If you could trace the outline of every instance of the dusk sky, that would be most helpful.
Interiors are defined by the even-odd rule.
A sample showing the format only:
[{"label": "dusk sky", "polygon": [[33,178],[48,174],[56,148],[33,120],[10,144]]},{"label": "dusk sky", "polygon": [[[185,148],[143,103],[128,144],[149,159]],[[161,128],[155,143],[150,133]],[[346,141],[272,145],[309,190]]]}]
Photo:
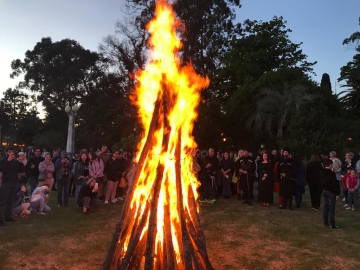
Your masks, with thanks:
[{"label": "dusk sky", "polygon": [[[115,23],[125,17],[122,11],[125,0],[30,0],[0,0],[0,93],[16,85],[18,80],[9,79],[11,61],[18,58],[23,59],[26,51],[33,48],[43,37],[51,37],[53,41],[69,38],[76,40],[85,48],[96,51],[99,44],[105,36],[114,34]],[[268,21],[274,16],[283,16],[289,28],[293,30],[290,37],[293,42],[303,42],[302,48],[304,53],[308,55],[308,61],[319,61],[314,70],[318,75],[312,78],[320,83],[321,75],[325,72],[329,74],[334,88],[334,82],[339,76],[341,67],[351,60],[356,51],[342,45],[342,41],[356,31],[360,31],[359,21],[360,13],[360,0],[337,1],[333,0],[241,0],[243,7],[237,11],[237,20],[242,21],[246,19]]]}]

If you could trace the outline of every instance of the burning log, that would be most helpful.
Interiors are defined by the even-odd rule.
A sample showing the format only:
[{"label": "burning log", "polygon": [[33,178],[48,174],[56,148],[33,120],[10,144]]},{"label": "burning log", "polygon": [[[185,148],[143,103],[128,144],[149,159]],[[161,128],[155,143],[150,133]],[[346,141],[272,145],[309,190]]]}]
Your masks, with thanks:
[{"label": "burning log", "polygon": [[[181,46],[176,34],[176,28],[179,24],[171,7],[163,0],[159,0],[156,6],[156,16],[147,27],[151,34],[150,45],[152,52],[152,58],[146,69],[137,75],[138,85],[132,99],[139,108],[139,112],[146,134],[139,146],[140,155],[137,161],[137,169],[129,186],[128,195],[103,265],[101,269],[213,269],[209,260],[206,249],[205,237],[200,221],[196,200],[197,179],[192,172],[192,157],[188,154],[195,144],[191,135],[193,124],[196,118],[196,107],[199,101],[199,91],[208,85],[209,81],[197,75],[191,66],[181,67],[177,52]],[[152,101],[153,96],[157,98]]]}]

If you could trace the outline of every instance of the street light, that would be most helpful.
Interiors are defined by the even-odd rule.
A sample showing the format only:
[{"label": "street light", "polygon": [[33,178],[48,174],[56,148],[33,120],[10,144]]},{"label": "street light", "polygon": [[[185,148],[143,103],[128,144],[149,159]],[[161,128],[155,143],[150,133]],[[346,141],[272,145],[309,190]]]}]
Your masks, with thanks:
[{"label": "street light", "polygon": [[73,154],[74,153],[75,135],[75,118],[79,109],[79,106],[75,105],[71,107],[66,105],[65,110],[69,118],[68,130],[67,143],[66,150],[69,154]]}]

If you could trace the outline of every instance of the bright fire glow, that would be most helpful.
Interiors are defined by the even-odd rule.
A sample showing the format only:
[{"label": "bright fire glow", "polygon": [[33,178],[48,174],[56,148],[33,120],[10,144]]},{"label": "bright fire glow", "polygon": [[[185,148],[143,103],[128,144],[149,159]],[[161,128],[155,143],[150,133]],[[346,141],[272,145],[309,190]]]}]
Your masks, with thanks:
[{"label": "bright fire glow", "polygon": [[[175,171],[175,151],[176,145],[179,140],[179,132],[181,132],[181,170],[183,202],[184,210],[190,213],[188,203],[188,192],[191,188],[196,195],[197,180],[193,172],[193,162],[191,154],[191,150],[195,148],[196,144],[192,135],[193,124],[197,116],[196,109],[198,105],[200,96],[200,90],[208,86],[210,80],[200,77],[196,73],[190,64],[182,66],[178,53],[182,45],[175,30],[181,23],[176,17],[171,5],[164,1],[158,1],[156,7],[155,18],[148,24],[147,28],[151,36],[149,40],[150,49],[150,60],[145,69],[138,72],[136,77],[137,85],[131,98],[137,106],[144,132],[142,140],[138,146],[138,152],[142,152],[148,133],[157,98],[166,88],[168,92],[171,105],[167,114],[170,130],[162,126],[154,133],[155,139],[146,158],[146,164],[140,175],[131,202],[131,210],[135,217],[144,212],[144,206],[147,200],[153,200],[149,196],[154,183],[158,164],[164,165],[164,170],[157,211],[157,227],[155,253],[163,252],[164,230],[164,205],[170,205],[170,212],[171,230],[173,246],[176,256],[176,260],[179,264],[182,259],[179,253],[179,219]],[[170,132],[169,143],[166,151],[162,149],[163,132]],[[126,238],[123,249],[126,250],[130,238]],[[145,229],[142,233],[141,238],[148,227],[149,217],[146,222]],[[160,119],[163,119],[163,115],[159,115]]]}]

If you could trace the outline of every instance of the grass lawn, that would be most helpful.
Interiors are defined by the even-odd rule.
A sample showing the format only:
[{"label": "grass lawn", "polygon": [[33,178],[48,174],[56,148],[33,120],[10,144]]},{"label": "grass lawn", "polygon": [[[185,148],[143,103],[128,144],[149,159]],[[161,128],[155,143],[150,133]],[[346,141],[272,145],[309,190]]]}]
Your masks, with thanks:
[{"label": "grass lawn", "polygon": [[[355,211],[344,210],[342,201],[337,202],[336,217],[337,224],[344,229],[337,231],[322,227],[321,211],[311,210],[308,191],[307,189],[303,208],[292,210],[280,210],[275,206],[266,209],[256,202],[253,207],[242,205],[234,196],[229,200],[220,199],[214,204],[204,204],[200,206],[201,217],[206,236],[208,253],[211,261],[215,269],[360,269],[360,207]],[[103,261],[119,215],[121,211],[122,203],[111,204],[107,205],[100,203],[97,210],[88,215],[83,215],[80,208],[76,208],[74,198],[70,199],[70,208],[58,208],[56,204],[56,193],[52,192],[50,205],[52,209],[51,213],[45,216],[32,213],[28,218],[16,218],[18,221],[5,227],[0,227],[0,269],[99,269]]]}]

